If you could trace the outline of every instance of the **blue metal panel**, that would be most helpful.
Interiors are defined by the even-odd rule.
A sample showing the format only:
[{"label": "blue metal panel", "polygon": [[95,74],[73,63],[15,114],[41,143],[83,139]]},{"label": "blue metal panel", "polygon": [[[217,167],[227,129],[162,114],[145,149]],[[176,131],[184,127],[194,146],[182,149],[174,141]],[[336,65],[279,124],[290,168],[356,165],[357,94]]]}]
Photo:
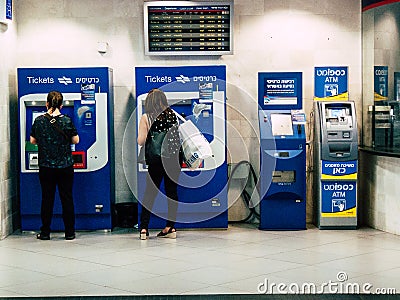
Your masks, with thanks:
[{"label": "blue metal panel", "polygon": [[[37,170],[29,169],[28,164],[28,155],[36,150],[24,148],[28,140],[34,112],[45,112],[43,102],[47,93],[52,90],[57,90],[64,94],[64,105],[62,112],[72,118],[80,136],[80,143],[75,146],[75,150],[89,155],[88,150],[96,144],[99,134],[96,130],[96,122],[99,121],[106,130],[99,133],[107,136],[101,151],[105,161],[103,165],[99,165],[95,171],[83,168],[75,170],[74,179],[74,199],[76,219],[76,230],[112,229],[112,219],[111,206],[114,201],[114,188],[113,119],[112,70],[106,67],[94,67],[90,68],[22,68],[18,69],[19,106],[20,110],[19,120],[20,124],[20,146],[21,156],[24,161],[21,165],[20,184],[21,230],[39,230],[41,223],[40,213],[41,199],[41,193]],[[103,110],[105,113],[97,116],[95,101],[84,102],[80,96],[81,92],[81,86],[87,84],[94,84],[96,94],[106,94],[106,103]],[[52,230],[63,230],[62,213],[61,204],[57,193],[55,203]],[[66,95],[74,95],[73,104],[65,105]],[[90,118],[86,120],[80,117],[83,109]],[[29,106],[25,106],[27,98],[40,101],[37,105],[29,99]],[[90,152],[91,159],[97,161],[96,152]],[[96,205],[103,206],[96,211]],[[86,156],[84,163],[88,160]]]},{"label": "blue metal panel", "polygon": [[[261,163],[260,174],[260,224],[258,228],[268,230],[297,230],[306,229],[306,155],[305,132],[304,125],[292,125],[293,135],[277,136],[272,136],[271,123],[271,113],[290,114],[290,111],[281,111],[259,111],[260,131],[261,140],[260,145],[260,159]],[[286,180],[279,180],[278,172],[288,172],[293,178]]]}]

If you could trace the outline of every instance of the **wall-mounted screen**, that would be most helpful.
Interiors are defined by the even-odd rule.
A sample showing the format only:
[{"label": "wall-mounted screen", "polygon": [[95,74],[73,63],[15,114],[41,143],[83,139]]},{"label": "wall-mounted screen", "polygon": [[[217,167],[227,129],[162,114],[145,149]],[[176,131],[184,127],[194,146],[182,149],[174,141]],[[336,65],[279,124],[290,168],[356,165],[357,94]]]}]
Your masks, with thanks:
[{"label": "wall-mounted screen", "polygon": [[144,3],[144,21],[145,55],[220,55],[233,54],[233,1],[216,2],[170,1],[153,1]]}]

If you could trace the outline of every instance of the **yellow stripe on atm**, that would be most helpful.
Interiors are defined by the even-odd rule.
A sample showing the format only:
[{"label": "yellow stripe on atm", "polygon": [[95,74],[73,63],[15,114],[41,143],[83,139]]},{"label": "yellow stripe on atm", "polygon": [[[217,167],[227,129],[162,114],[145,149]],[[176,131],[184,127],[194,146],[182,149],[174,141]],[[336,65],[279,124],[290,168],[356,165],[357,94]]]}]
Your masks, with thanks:
[{"label": "yellow stripe on atm", "polygon": [[314,101],[348,101],[349,99],[349,92],[345,92],[334,96],[320,97],[314,97]]},{"label": "yellow stripe on atm", "polygon": [[343,211],[329,213],[325,213],[321,212],[321,217],[356,217],[357,213],[356,209],[354,206],[353,208]]},{"label": "yellow stripe on atm", "polygon": [[321,174],[321,179],[324,180],[357,180],[357,173],[355,173],[351,174],[338,176],[334,175]]}]

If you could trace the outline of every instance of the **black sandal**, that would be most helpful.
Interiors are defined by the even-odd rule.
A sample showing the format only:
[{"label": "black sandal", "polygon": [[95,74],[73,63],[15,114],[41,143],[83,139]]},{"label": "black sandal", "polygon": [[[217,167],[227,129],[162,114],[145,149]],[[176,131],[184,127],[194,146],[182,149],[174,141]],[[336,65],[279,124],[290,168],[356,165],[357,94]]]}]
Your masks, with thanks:
[{"label": "black sandal", "polygon": [[[140,238],[141,240],[145,240],[149,237],[149,233],[148,229],[141,229],[140,232]],[[145,230],[145,232],[142,232],[142,230]]]},{"label": "black sandal", "polygon": [[40,233],[36,235],[37,239],[42,240],[50,240],[50,236],[51,235],[47,234]]},{"label": "black sandal", "polygon": [[177,235],[176,233],[176,229],[173,227],[172,227],[167,231],[169,232],[163,233],[165,232],[161,231],[157,234],[157,237],[162,237],[175,239]]}]

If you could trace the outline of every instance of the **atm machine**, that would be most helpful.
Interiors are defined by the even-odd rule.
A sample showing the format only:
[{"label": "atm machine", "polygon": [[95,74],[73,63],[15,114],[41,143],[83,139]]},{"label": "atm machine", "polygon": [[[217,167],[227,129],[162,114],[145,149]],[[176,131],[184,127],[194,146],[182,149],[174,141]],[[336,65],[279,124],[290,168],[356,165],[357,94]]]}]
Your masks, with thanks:
[{"label": "atm machine", "polygon": [[[226,149],[226,114],[225,109],[226,87],[226,66],[179,66],[177,67],[136,67],[137,121],[145,113],[144,104],[148,91],[154,88],[159,88],[165,92],[169,105],[178,113],[194,123],[210,143],[214,156],[205,159],[203,163],[197,169],[192,170],[183,165],[178,184],[178,211],[176,223],[176,228],[228,228],[228,213],[227,189],[228,175]],[[163,183],[152,210],[153,215],[150,220],[149,228],[164,228],[168,209]],[[138,208],[139,221],[142,208],[140,201],[145,193],[147,169],[145,164],[139,164],[137,176],[138,196],[139,203]],[[137,154],[141,146],[137,146]]]},{"label": "atm machine", "polygon": [[321,101],[317,101],[314,105],[315,118],[314,135],[314,191],[315,223],[321,229],[355,229],[357,226],[357,179],[358,149],[357,126],[355,108],[354,102],[350,101],[341,102]]},{"label": "atm machine", "polygon": [[[37,146],[30,143],[30,132],[34,119],[47,111],[45,106],[48,92],[55,90],[60,91],[64,97],[62,113],[71,117],[77,129],[80,139],[80,143],[72,146],[75,172],[73,193],[76,219],[76,230],[107,230],[112,229],[112,221],[111,206],[114,201],[114,156],[113,133],[113,103],[112,70],[105,67],[94,67],[90,68],[18,68],[18,75],[20,174],[20,195],[21,229],[27,231],[40,229],[41,223],[40,211],[41,207],[41,192],[38,174],[38,153]],[[53,231],[63,231],[62,210],[60,201],[56,192],[56,198],[53,217],[51,226]]]},{"label": "atm machine", "polygon": [[302,73],[259,73],[259,109],[258,113],[260,133],[260,177],[259,181],[260,195],[260,220],[259,229],[266,230],[301,230],[306,229],[306,150],[305,115],[302,109]]}]

